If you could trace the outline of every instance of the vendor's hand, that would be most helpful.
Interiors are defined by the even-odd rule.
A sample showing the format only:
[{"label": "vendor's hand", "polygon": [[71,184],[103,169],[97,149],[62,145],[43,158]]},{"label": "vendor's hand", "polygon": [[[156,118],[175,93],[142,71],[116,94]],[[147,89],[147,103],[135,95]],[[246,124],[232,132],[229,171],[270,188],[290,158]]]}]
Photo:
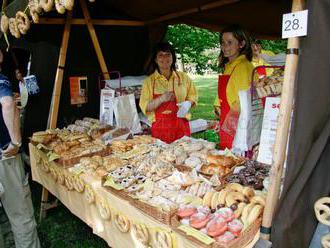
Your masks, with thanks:
[{"label": "vendor's hand", "polygon": [[163,93],[160,97],[160,98],[163,104],[163,102],[165,102],[169,101],[173,101],[177,98],[175,98],[175,94],[172,92],[168,92],[170,91]]},{"label": "vendor's hand", "polygon": [[177,113],[177,117],[182,118],[184,118],[186,116],[190,109],[192,104],[190,101],[185,101],[180,103],[179,103],[176,105],[180,108],[179,109]]},{"label": "vendor's hand", "polygon": [[18,153],[19,149],[19,147],[18,146],[14,146],[11,144],[8,145],[10,146],[6,147],[8,148],[2,151],[3,156],[8,157],[14,156]]}]

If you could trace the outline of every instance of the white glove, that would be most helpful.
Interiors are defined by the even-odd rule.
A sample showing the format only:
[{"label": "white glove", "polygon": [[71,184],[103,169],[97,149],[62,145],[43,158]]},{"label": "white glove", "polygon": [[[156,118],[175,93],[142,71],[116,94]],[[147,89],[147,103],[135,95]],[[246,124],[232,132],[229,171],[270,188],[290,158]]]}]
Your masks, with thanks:
[{"label": "white glove", "polygon": [[185,101],[180,103],[179,103],[176,105],[180,108],[179,109],[177,113],[177,117],[180,118],[184,118],[189,111],[191,107],[192,103],[189,101]]}]

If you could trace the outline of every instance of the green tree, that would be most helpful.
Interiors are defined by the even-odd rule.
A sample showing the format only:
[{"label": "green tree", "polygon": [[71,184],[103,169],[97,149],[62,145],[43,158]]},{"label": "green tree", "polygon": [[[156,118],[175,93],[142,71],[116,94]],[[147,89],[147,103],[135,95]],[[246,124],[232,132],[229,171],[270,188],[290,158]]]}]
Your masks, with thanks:
[{"label": "green tree", "polygon": [[261,44],[263,49],[272,51],[273,52],[276,54],[281,53],[285,53],[287,46],[287,40],[261,40]]},{"label": "green tree", "polygon": [[203,73],[207,69],[216,69],[217,57],[219,53],[219,34],[203,29],[182,24],[170,26],[169,25],[166,37],[167,40],[172,43],[176,50],[181,56],[182,61],[184,66],[188,64],[192,64],[196,65],[196,69],[199,74]]}]

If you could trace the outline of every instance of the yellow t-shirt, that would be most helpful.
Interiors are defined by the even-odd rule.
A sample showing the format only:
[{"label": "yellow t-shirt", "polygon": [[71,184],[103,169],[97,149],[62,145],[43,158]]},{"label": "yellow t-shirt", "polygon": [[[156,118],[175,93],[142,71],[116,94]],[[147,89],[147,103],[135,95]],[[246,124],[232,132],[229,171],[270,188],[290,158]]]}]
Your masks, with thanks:
[{"label": "yellow t-shirt", "polygon": [[[246,90],[250,88],[250,84],[252,79],[252,73],[254,68],[251,62],[247,60],[246,55],[241,55],[232,61],[227,63],[225,66],[224,75],[231,75],[229,81],[227,85],[226,90],[227,101],[230,107],[232,108],[235,102],[239,105],[239,99],[238,92],[241,90]],[[221,105],[217,96],[214,103],[214,106],[219,107]]]},{"label": "yellow t-shirt", "polygon": [[[251,61],[254,67],[261,66],[269,66],[270,64],[268,63],[262,58],[259,59],[253,58],[252,61]],[[269,56],[273,56],[275,55],[272,51],[266,50],[261,50],[261,54],[265,54]],[[272,74],[273,73],[273,69],[269,68],[267,69],[266,70],[266,75],[268,76]]]},{"label": "yellow t-shirt", "polygon": [[[156,70],[156,71],[147,78],[145,80],[143,83],[140,100],[139,104],[142,111],[148,118],[151,122],[155,122],[155,115],[154,111],[150,112],[146,112],[148,103],[153,99],[153,83],[154,85],[154,94],[162,94],[168,91],[172,91],[174,82],[174,88],[176,96],[178,103],[185,101],[192,101],[193,105],[197,105],[198,96],[196,88],[192,81],[185,72],[173,72],[169,80],[168,80]],[[188,120],[191,116],[187,116]]]}]

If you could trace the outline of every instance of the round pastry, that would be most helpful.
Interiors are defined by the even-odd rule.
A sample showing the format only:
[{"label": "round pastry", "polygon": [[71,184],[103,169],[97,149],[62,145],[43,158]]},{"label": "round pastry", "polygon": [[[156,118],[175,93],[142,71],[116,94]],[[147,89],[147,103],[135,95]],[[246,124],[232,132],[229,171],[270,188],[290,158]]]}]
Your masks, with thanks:
[{"label": "round pastry", "polygon": [[146,226],[142,224],[133,224],[132,227],[133,234],[139,242],[140,242],[144,245],[148,245],[149,241],[149,232]]},{"label": "round pastry", "polygon": [[85,186],[85,190],[84,194],[86,199],[89,204],[91,204],[95,202],[95,194],[92,188],[90,188],[92,187],[86,184]]},{"label": "round pastry", "polygon": [[26,34],[30,27],[30,21],[28,17],[24,12],[20,11],[19,10],[16,14],[16,21],[18,29],[21,34]]},{"label": "round pastry", "polygon": [[9,26],[9,18],[4,14],[2,14],[1,17],[1,32],[6,33],[7,33]]},{"label": "round pastry", "polygon": [[73,183],[74,188],[77,192],[82,193],[84,191],[85,185],[84,181],[78,176],[78,175],[74,177],[74,185]]},{"label": "round pastry", "polygon": [[215,240],[221,244],[226,244],[235,239],[235,235],[228,231],[227,230],[224,234],[216,238],[218,239]]},{"label": "round pastry", "polygon": [[317,218],[319,222],[323,223],[322,224],[330,226],[330,220],[328,220],[330,216],[330,208],[328,204],[330,204],[330,197],[323,197],[316,201],[316,202],[314,205],[314,211]]},{"label": "round pastry", "polygon": [[196,212],[198,213],[193,214],[190,218],[190,224],[193,228],[200,229],[205,227],[211,218],[211,215],[208,213]]},{"label": "round pastry", "polygon": [[64,4],[64,0],[55,0],[55,7],[58,13],[63,14],[65,13],[66,9]]},{"label": "round pastry", "polygon": [[155,235],[155,240],[157,245],[155,246],[158,248],[172,248],[172,240],[171,235],[166,232],[161,231],[157,231]]},{"label": "round pastry", "polygon": [[215,216],[219,216],[223,218],[226,222],[228,222],[232,221],[235,217],[233,210],[229,208],[221,208],[216,211]]},{"label": "round pastry", "polygon": [[216,217],[210,221],[207,225],[206,227],[207,231],[207,234],[212,237],[216,237],[221,235],[225,233],[226,232],[228,227],[226,222],[223,218],[219,217]]},{"label": "round pastry", "polygon": [[65,7],[66,9],[71,11],[73,8],[74,4],[74,0],[64,0]]},{"label": "round pastry", "polygon": [[240,220],[236,219],[234,219],[234,220],[228,223],[228,230],[232,233],[237,237],[238,237],[244,226]]},{"label": "round pastry", "polygon": [[117,214],[115,216],[115,223],[118,229],[123,233],[125,233],[129,231],[130,227],[130,221],[125,217],[121,215]]},{"label": "round pastry", "polygon": [[48,12],[52,10],[54,4],[54,0],[40,0],[39,4],[40,4],[39,6],[46,12]]},{"label": "round pastry", "polygon": [[99,199],[96,204],[100,215],[102,219],[106,220],[110,220],[111,218],[111,213],[110,209],[108,205],[105,200]]},{"label": "round pastry", "polygon": [[16,38],[20,38],[21,35],[18,28],[17,23],[15,18],[9,18],[9,29],[11,34]]},{"label": "round pastry", "polygon": [[180,218],[187,218],[191,216],[197,212],[196,208],[192,206],[183,206],[178,209],[177,214]]},{"label": "round pastry", "polygon": [[74,181],[73,176],[69,175],[66,175],[65,178],[65,185],[69,191],[73,190],[74,188]]}]

